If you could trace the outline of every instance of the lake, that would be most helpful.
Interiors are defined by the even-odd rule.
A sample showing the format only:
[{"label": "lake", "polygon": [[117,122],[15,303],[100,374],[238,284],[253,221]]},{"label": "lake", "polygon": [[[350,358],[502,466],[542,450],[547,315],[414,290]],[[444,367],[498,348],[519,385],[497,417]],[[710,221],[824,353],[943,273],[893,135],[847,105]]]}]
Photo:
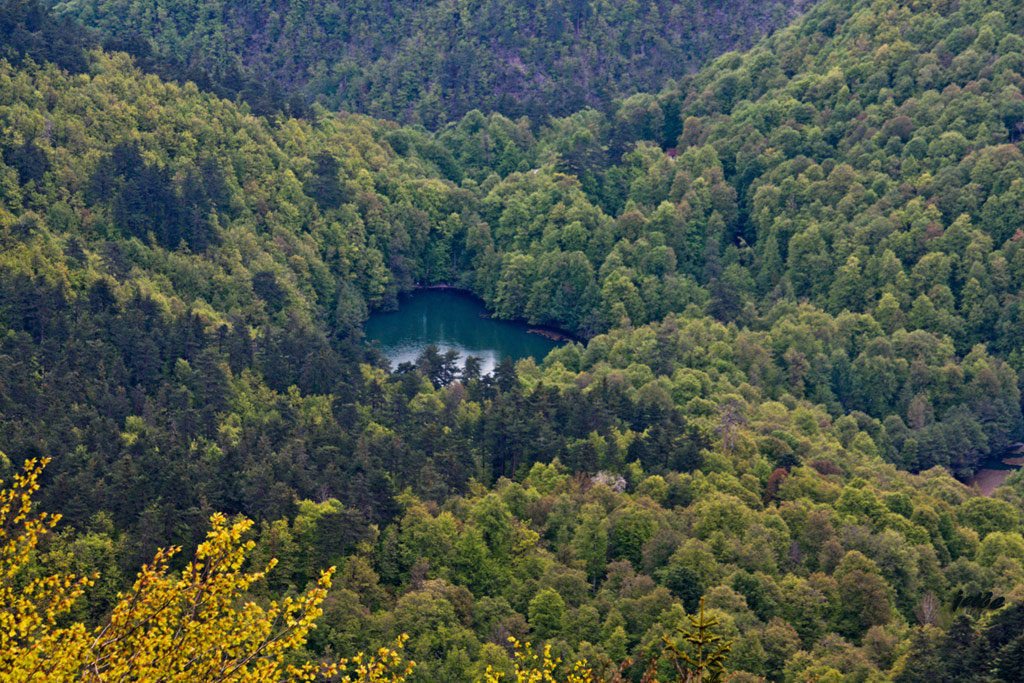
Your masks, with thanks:
[{"label": "lake", "polygon": [[404,362],[414,362],[428,344],[435,344],[442,353],[452,349],[461,353],[460,368],[466,356],[473,355],[482,358],[481,371],[489,374],[504,357],[516,360],[530,356],[539,362],[554,348],[562,343],[537,333],[538,328],[522,323],[491,319],[483,302],[471,294],[455,290],[426,289],[400,297],[398,311],[372,313],[363,328],[367,341],[375,344],[391,362],[393,368]]},{"label": "lake", "polygon": [[976,486],[981,494],[985,496],[991,496],[995,489],[1002,485],[1011,474],[1024,465],[1024,459],[1021,455],[1021,449],[1017,448],[1009,450],[980,463],[979,468],[971,479],[967,482],[968,486]]}]

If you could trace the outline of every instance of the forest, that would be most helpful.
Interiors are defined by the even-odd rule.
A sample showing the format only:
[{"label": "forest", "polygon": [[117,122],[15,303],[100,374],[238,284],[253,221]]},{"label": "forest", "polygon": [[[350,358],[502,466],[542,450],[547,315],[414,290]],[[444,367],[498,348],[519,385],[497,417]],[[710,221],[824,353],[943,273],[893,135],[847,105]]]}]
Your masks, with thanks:
[{"label": "forest", "polygon": [[749,48],[760,36],[782,27],[817,0],[696,0],[617,3],[604,0],[518,0],[514,2],[404,2],[312,0],[300,3],[277,0],[140,2],[125,0],[48,0],[61,20],[75,19],[92,29],[105,48],[133,53],[141,66],[168,78],[190,80],[222,96],[243,99],[257,112],[308,116],[311,103],[437,129],[475,109],[499,112],[510,118],[563,116],[588,106],[607,111],[617,98],[661,88],[665,79],[694,72],[709,58],[732,48]]},{"label": "forest", "polygon": [[[65,586],[53,639],[74,654],[94,629],[119,634],[127,598],[165,595],[214,551],[224,556],[224,610],[248,600],[263,616],[294,607],[299,627],[271,664],[278,681],[300,661],[323,663],[396,646],[414,666],[400,674],[410,682],[512,679],[546,650],[556,681],[684,680],[672,666],[695,652],[678,630],[708,622],[729,646],[722,670],[700,672],[706,681],[1016,681],[1024,658],[1024,471],[987,496],[965,484],[982,465],[1024,440],[1020,390],[1024,364],[1024,6],[1011,0],[824,0],[721,10],[720,3],[351,3],[11,2],[0,4],[0,480],[62,518],[51,532],[1,507],[0,591],[24,591],[46,576],[95,577]],[[495,317],[558,327],[579,337],[541,359],[502,363],[490,374],[457,371],[426,352],[414,366],[394,368],[363,339],[362,322],[418,285],[452,284],[480,296]],[[0,641],[0,663],[23,661],[33,635]],[[229,619],[204,634],[231,653]],[[4,599],[0,625],[35,606]]]}]

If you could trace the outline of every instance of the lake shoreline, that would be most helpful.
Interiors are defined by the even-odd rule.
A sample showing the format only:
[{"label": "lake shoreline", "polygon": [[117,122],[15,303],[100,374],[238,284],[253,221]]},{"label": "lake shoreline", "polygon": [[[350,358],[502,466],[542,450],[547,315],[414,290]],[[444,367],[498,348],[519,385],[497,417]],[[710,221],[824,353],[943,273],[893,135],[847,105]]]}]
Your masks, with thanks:
[{"label": "lake shoreline", "polygon": [[474,356],[479,359],[481,374],[489,374],[507,357],[514,361],[531,356],[538,364],[553,350],[571,338],[561,330],[548,330],[519,321],[504,320],[490,315],[483,300],[466,290],[449,285],[418,288],[404,292],[393,302],[394,310],[375,310],[362,325],[365,341],[387,359],[393,368],[409,363],[416,363],[425,348],[433,344],[441,354],[456,352],[456,364],[461,370],[462,360]]},{"label": "lake shoreline", "polygon": [[[560,343],[581,343],[585,344],[588,340],[584,337],[564,329],[549,325],[533,324],[524,319],[515,318],[508,321],[526,325],[530,328],[526,333],[535,334]],[[423,285],[416,284],[413,291],[448,291],[466,295],[483,302],[483,299],[470,290],[456,285],[443,284]],[[488,319],[500,320],[500,318],[493,318],[488,308]]]},{"label": "lake shoreline", "polygon": [[997,488],[1003,485],[1007,478],[1019,469],[1024,466],[1024,455],[1011,455],[1000,459],[997,467],[985,467],[978,470],[967,482],[967,486],[977,489],[980,494],[987,497],[991,496]]}]

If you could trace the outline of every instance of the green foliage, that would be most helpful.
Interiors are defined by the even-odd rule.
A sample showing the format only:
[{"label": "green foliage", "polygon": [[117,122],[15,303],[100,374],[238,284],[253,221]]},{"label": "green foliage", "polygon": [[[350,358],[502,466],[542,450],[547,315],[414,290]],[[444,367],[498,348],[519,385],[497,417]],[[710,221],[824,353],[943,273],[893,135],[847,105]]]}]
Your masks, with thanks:
[{"label": "green foliage", "polygon": [[[339,565],[339,583],[308,646],[316,656],[371,649],[407,631],[418,680],[464,680],[509,663],[499,649],[509,638],[544,637],[564,661],[638,658],[707,598],[720,636],[734,643],[729,666],[774,680],[1013,680],[1021,655],[1019,610],[1024,565],[1019,474],[990,499],[956,482],[1024,436],[1020,404],[1021,156],[1024,15],[1014,3],[828,0],[748,53],[731,53],[660,91],[570,115],[527,120],[470,112],[438,133],[312,107],[306,119],[263,119],[194,85],[173,85],[139,72],[122,56],[93,52],[78,76],[51,63],[19,9],[0,69],[0,397],[1,471],[41,455],[52,457],[43,503],[65,513],[71,529],[41,548],[31,572],[103,574],[101,591],[73,609],[74,618],[97,624],[158,545],[193,543],[215,509],[258,520],[256,558],[280,557],[279,571],[252,590],[258,600],[303,591],[325,565]],[[432,349],[396,374],[360,342],[360,322],[417,284],[450,283],[478,293],[497,315],[563,326],[585,336],[537,365],[504,363],[490,376],[455,372],[454,359]],[[313,3],[276,15],[211,4],[198,19],[170,3],[153,60],[234,44],[223,12],[248,19],[276,61],[303,30],[358,31],[357,10]],[[361,74],[292,62],[264,66],[225,47],[208,55],[251,76],[286,72],[304,89],[355,82],[388,60],[447,38],[427,21],[428,40],[374,56]],[[448,115],[437,91],[412,92],[433,78],[429,65],[359,95],[423,120]],[[59,12],[105,11],[104,29],[140,19],[142,5],[68,3]],[[590,5],[574,43],[584,47],[593,24],[628,33],[636,23],[608,23],[610,7]],[[937,597],[959,592],[1001,608],[943,614]],[[469,28],[487,8],[460,9]],[[493,67],[470,49],[459,59]],[[637,42],[604,53],[636,55]],[[390,28],[411,6],[381,18]],[[455,4],[433,11],[450,21]],[[495,31],[527,22],[518,14]],[[384,96],[401,79],[402,97]]]},{"label": "green foliage", "polygon": [[1020,512],[1012,505],[1006,501],[990,498],[976,498],[965,502],[961,507],[958,513],[964,524],[978,532],[979,537],[983,539],[991,532],[996,531],[1010,532],[1019,529],[1021,523]]},{"label": "green foliage", "polygon": [[[667,2],[619,6],[583,0],[573,2],[456,4],[435,2],[417,4],[341,3],[316,0],[295,6],[249,0],[242,2],[175,0],[156,12],[127,0],[87,2],[55,2],[56,12],[99,30],[108,49],[131,51],[143,65],[165,77],[193,80],[230,99],[240,96],[262,114],[282,109],[301,115],[312,100],[330,107],[435,127],[479,111],[499,111],[510,117],[566,114],[587,106],[607,108],[614,99],[661,86],[666,73],[693,71],[711,54],[749,45],[762,33],[781,26],[812,2],[783,0],[766,3],[732,0],[724,6],[702,1],[683,7]],[[634,96],[616,124],[623,133],[675,138],[679,125],[657,103]],[[513,171],[524,151],[515,136],[483,137],[472,149],[482,163]]]},{"label": "green foliage", "polygon": [[[11,0],[0,7],[0,57],[17,65],[27,58],[36,62],[53,62],[73,73],[82,73],[88,69],[87,51],[96,47],[97,41],[91,33],[67,17],[59,18],[53,16],[39,0]],[[39,159],[39,152],[31,144],[14,151],[14,160],[27,166]]]},{"label": "green foliage", "polygon": [[537,593],[529,604],[528,616],[530,625],[537,637],[543,640],[549,640],[559,637],[565,627],[565,604],[558,592],[552,589],[546,589]]},{"label": "green foliage", "polygon": [[664,639],[665,649],[682,680],[696,680],[717,683],[722,680],[726,672],[725,662],[732,648],[732,642],[723,640],[722,636],[715,632],[715,627],[719,626],[719,620],[713,615],[705,615],[704,598],[700,599],[699,612],[695,615],[687,615],[692,629],[677,628],[682,640],[692,648],[693,655],[679,649],[673,641],[666,637]]}]

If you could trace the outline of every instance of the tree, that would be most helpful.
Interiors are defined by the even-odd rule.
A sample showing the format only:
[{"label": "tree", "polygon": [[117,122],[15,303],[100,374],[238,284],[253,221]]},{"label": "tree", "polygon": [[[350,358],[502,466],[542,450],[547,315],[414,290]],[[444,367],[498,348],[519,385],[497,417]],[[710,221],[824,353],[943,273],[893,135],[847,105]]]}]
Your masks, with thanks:
[{"label": "tree", "polygon": [[465,383],[481,378],[482,362],[481,357],[473,355],[467,355],[461,374],[461,380]]},{"label": "tree", "polygon": [[836,618],[835,628],[841,635],[853,639],[859,639],[871,626],[889,623],[891,616],[890,587],[880,575],[876,564],[857,551],[848,551],[834,573],[837,581],[840,600],[839,613]]},{"label": "tree", "polygon": [[[211,517],[212,528],[178,578],[169,571],[169,560],[181,549],[173,547],[159,551],[153,562],[142,569],[131,591],[121,595],[106,623],[92,631],[79,622],[57,627],[57,620],[96,578],[55,575],[26,580],[25,571],[41,536],[56,524],[60,517],[33,512],[32,495],[39,489],[38,478],[47,461],[28,460],[11,487],[0,493],[0,681],[98,681],[131,679],[137,681],[311,681],[320,676],[338,676],[350,667],[359,681],[404,680],[414,664],[401,661],[402,636],[396,649],[383,648],[375,655],[329,664],[290,664],[290,655],[304,644],[329,587],[334,568],[323,571],[314,588],[297,597],[269,603],[266,608],[240,598],[277,563],[272,559],[263,571],[247,573],[241,569],[255,542],[241,540],[253,523],[245,519],[230,524],[221,513]],[[353,681],[347,674],[340,680]]]},{"label": "tree", "polygon": [[689,609],[697,609],[698,601],[702,599],[705,587],[701,583],[699,574],[692,568],[678,561],[672,561],[663,571],[663,583],[672,593],[682,601],[684,608]]},{"label": "tree", "polygon": [[1016,637],[1000,650],[996,656],[995,661],[995,673],[1002,680],[1008,681],[1019,675],[1024,665],[1024,633]]},{"label": "tree", "polygon": [[576,529],[572,544],[578,557],[583,560],[586,572],[592,580],[595,587],[607,564],[608,538],[606,525],[603,521],[603,510],[597,504],[589,503],[582,508],[580,515],[580,522]]},{"label": "tree", "polygon": [[[539,655],[533,652],[530,642],[522,643],[510,636],[509,641],[513,647],[513,670],[515,683],[554,683],[559,680],[568,683],[593,683],[597,680],[585,659],[576,661],[571,670],[566,673],[564,677],[556,676],[556,671],[561,663],[561,659],[551,655],[551,645],[545,645],[543,653]],[[497,671],[489,664],[480,683],[498,683],[504,679],[504,672]]]},{"label": "tree", "polygon": [[698,683],[719,683],[726,673],[725,662],[732,646],[732,641],[726,641],[714,630],[719,624],[717,616],[705,614],[705,604],[702,596],[699,606],[699,612],[695,615],[687,615],[691,629],[676,628],[682,639],[689,647],[689,652],[682,650],[669,638],[663,637],[664,646],[670,660],[679,674],[682,681],[694,681]]},{"label": "tree", "polygon": [[39,488],[37,481],[45,461],[38,464],[30,459],[25,466],[24,473],[14,476],[12,487],[0,491],[0,672],[3,680],[16,681],[41,676],[51,680],[71,680],[77,672],[87,653],[88,631],[79,623],[57,629],[52,625],[58,616],[68,611],[74,602],[96,578],[70,575],[36,578],[21,586],[16,580],[22,577],[41,536],[58,524],[59,516],[33,515],[31,497]]},{"label": "tree", "polygon": [[547,640],[560,636],[564,627],[565,615],[565,604],[560,594],[552,589],[544,589],[536,594],[529,604],[528,615],[530,624],[540,639]]},{"label": "tree", "polygon": [[1009,532],[1020,528],[1020,513],[1008,502],[994,498],[976,497],[965,502],[958,511],[958,516],[962,523],[978,532],[979,538],[983,538],[990,533],[996,531]]},{"label": "tree", "polygon": [[945,645],[942,631],[933,626],[926,625],[918,628],[912,633],[910,641],[910,648],[903,667],[894,677],[895,683],[911,683],[923,680],[943,680],[946,673],[949,658],[943,647]]},{"label": "tree", "polygon": [[654,535],[657,524],[648,510],[635,506],[631,506],[617,512],[612,525],[609,540],[609,548],[611,556],[615,558],[623,558],[631,561],[634,567],[641,567],[641,554],[643,545]]}]

